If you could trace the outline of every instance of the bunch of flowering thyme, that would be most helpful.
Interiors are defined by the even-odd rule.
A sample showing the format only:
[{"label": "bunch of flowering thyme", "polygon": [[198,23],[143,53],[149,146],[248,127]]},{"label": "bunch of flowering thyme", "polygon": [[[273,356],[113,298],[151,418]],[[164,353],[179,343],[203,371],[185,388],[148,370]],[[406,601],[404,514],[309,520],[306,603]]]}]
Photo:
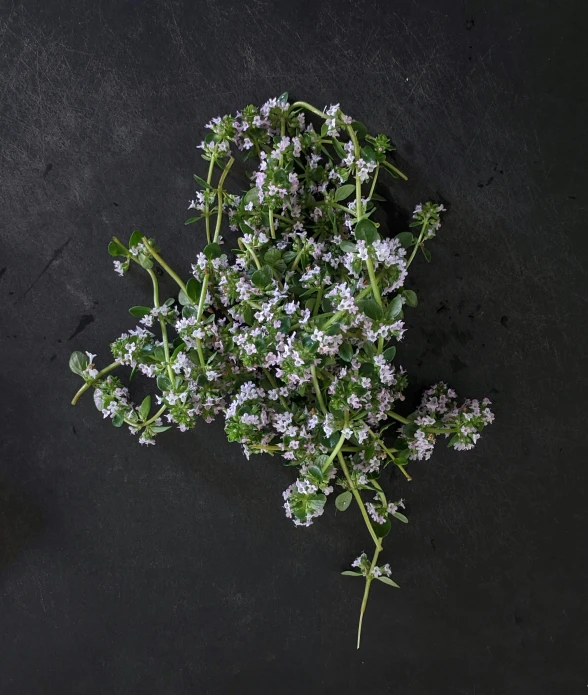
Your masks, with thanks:
[{"label": "bunch of flowering thyme", "polygon": [[[199,187],[189,207],[193,212],[186,225],[202,220],[208,244],[196,256],[187,282],[167,265],[154,241],[135,231],[126,245],[115,237],[108,248],[120,276],[138,265],[148,273],[153,283],[153,306],[134,306],[129,311],[140,323],[111,343],[113,362],[98,372],[92,353],[73,352],[69,367],[85,380],[72,403],[92,387],[96,406],[117,428],[126,424],[142,445],[154,444],[157,435],[175,426],[182,431],[193,428],[200,416],[207,422],[222,414],[229,441],[240,442],[247,457],[258,452],[281,456],[297,478],[283,493],[285,513],[298,526],[309,526],[324,510],[328,497],[336,491],[335,507],[344,512],[355,500],[375,546],[371,560],[363,552],[343,574],[366,578],[357,640],[373,580],[396,587],[389,564],[377,564],[393,520],[407,523],[402,499],[389,500],[379,481],[386,466],[394,466],[410,481],[406,467],[411,460],[429,460],[438,437],[446,437],[451,448],[471,449],[493,417],[488,399],[457,402],[455,392],[440,382],[426,391],[417,410],[405,417],[395,412],[408,382],[404,369],[395,364],[395,343],[404,336],[404,310],[418,305],[415,292],[403,288],[409,267],[419,252],[431,260],[426,243],[438,232],[444,206],[429,202],[415,207],[410,230],[386,239],[372,218],[380,198],[374,191],[381,172],[407,179],[387,158],[394,148],[386,135],[369,136],[364,125],[343,114],[338,104],[321,111],[304,102],[289,103],[286,94],[259,107],[248,106],[234,116],[214,117],[200,149],[209,166],[207,178],[194,177]],[[110,373],[123,365],[154,380],[158,393],[136,405],[120,379]],[[236,157],[256,167],[250,174],[253,187],[242,196],[227,191],[226,182]],[[168,273],[178,286],[178,296],[161,301],[155,263]],[[221,233],[225,226],[236,235],[238,249],[225,252]]]}]

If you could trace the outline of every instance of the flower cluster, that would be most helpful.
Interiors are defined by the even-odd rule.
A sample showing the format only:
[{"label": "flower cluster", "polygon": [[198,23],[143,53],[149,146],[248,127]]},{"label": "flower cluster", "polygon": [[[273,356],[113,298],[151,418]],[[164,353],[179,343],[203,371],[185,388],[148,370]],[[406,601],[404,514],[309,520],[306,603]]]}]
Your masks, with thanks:
[{"label": "flower cluster", "polygon": [[[199,187],[187,209],[197,212],[186,224],[202,220],[207,244],[192,260],[190,277],[185,282],[161,257],[154,241],[135,231],[126,245],[116,238],[108,245],[119,275],[137,265],[150,275],[153,286],[153,307],[132,306],[130,312],[140,323],[111,343],[114,361],[99,372],[90,353],[74,353],[69,365],[85,382],[73,401],[93,386],[97,408],[118,427],[126,424],[142,444],[153,444],[158,434],[172,427],[185,431],[222,414],[228,440],[240,443],[246,456],[262,453],[279,456],[297,472],[283,495],[285,515],[299,526],[308,526],[324,512],[328,498],[336,491],[335,508],[344,512],[354,501],[360,508],[377,551],[371,561],[364,553],[352,564],[366,580],[366,593],[373,579],[395,586],[389,565],[376,564],[393,519],[406,523],[403,501],[389,502],[379,480],[388,465],[410,478],[405,469],[410,461],[430,458],[437,436],[445,435],[455,449],[470,449],[478,440],[482,429],[493,420],[488,401],[467,400],[458,408],[455,393],[441,383],[426,391],[418,409],[405,417],[396,412],[408,383],[406,372],[396,361],[396,345],[405,335],[405,312],[417,306],[416,292],[405,287],[409,268],[419,250],[430,260],[427,243],[440,228],[444,206],[434,203],[417,204],[407,230],[390,239],[378,221],[376,184],[383,173],[406,179],[389,159],[394,148],[386,135],[371,135],[336,104],[321,111],[303,102],[290,103],[286,94],[258,106],[248,106],[234,115],[213,118],[199,147],[208,165],[208,179],[194,177]],[[158,390],[153,414],[150,396],[135,406],[126,387],[109,372],[123,365],[153,380]],[[227,191],[227,177],[237,159],[255,163],[248,190],[239,195]],[[155,265],[159,265],[178,286],[178,296],[161,301]],[[233,252],[225,250],[221,233],[234,236]],[[386,431],[394,422],[401,427],[395,439]],[[214,183],[215,167],[222,171]]]}]

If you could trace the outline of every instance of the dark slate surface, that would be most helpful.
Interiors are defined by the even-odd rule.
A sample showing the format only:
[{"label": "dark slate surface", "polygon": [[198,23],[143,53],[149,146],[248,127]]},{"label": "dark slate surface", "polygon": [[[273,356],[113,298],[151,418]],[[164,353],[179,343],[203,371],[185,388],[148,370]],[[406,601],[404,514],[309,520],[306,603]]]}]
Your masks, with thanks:
[{"label": "dark slate surface", "polygon": [[[406,693],[412,695],[544,695],[586,692],[586,327],[586,69],[585,2],[404,1],[237,2],[4,0],[0,5],[0,294],[1,298],[0,607],[1,695],[201,693]],[[281,495],[292,474],[273,459],[244,459],[236,445],[227,445],[220,422],[186,435],[168,436],[149,452],[99,418],[89,397],[73,409],[68,402],[78,382],[66,367],[71,349],[94,349],[106,363],[108,342],[131,324],[126,309],[147,297],[147,280],[137,274],[123,281],[112,273],[106,246],[109,236],[138,228],[158,238],[172,263],[186,269],[203,236],[183,226],[194,173],[205,169],[195,149],[207,118],[286,91],[321,106],[338,100],[349,113],[393,137],[410,184],[385,189],[397,200],[390,221],[427,196],[447,201],[450,211],[429,265],[416,263],[412,280],[422,299],[398,356],[410,371],[413,392],[442,377],[464,396],[491,396],[498,420],[471,454],[439,450],[433,462],[413,465],[410,486],[394,475],[389,485],[406,499],[411,522],[389,536],[386,555],[403,590],[373,587],[361,652],[353,647],[362,586],[338,574],[369,542],[356,509],[344,515],[329,511],[311,530],[296,529],[282,516]]]}]

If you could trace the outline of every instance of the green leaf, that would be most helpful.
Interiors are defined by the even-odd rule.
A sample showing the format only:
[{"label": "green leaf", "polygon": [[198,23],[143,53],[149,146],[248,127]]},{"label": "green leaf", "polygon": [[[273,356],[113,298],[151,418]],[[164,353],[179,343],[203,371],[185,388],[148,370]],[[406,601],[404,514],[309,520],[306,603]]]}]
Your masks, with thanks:
[{"label": "green leaf", "polygon": [[277,102],[280,103],[284,103],[284,104],[288,102],[289,96],[288,92],[287,91],[283,93],[277,98]]},{"label": "green leaf", "polygon": [[346,240],[342,240],[339,245],[342,251],[346,252],[346,253],[350,252],[353,253],[357,251],[357,247],[356,244],[352,243],[353,242]]},{"label": "green leaf", "polygon": [[406,437],[411,438],[415,435],[418,429],[418,425],[417,425],[413,422],[408,423],[410,424],[405,424],[402,428],[402,432]]},{"label": "green leaf", "polygon": [[117,241],[113,239],[108,245],[108,253],[112,256],[117,257],[115,256],[120,256],[127,257],[128,253],[124,246]]},{"label": "green leaf", "polygon": [[380,235],[374,222],[367,218],[363,218],[358,222],[354,230],[356,239],[365,241],[366,243],[370,244],[380,239]]},{"label": "green leaf", "polygon": [[158,388],[162,391],[167,391],[171,390],[172,386],[170,379],[164,375],[159,375],[156,380]]},{"label": "green leaf", "polygon": [[[192,305],[188,304],[183,306],[182,313],[182,317],[188,319],[197,316],[197,308]],[[182,292],[179,293],[182,294]]]},{"label": "green leaf", "polygon": [[307,473],[318,481],[322,481],[323,476],[322,469],[316,465],[312,465],[307,469]]},{"label": "green leaf", "polygon": [[254,285],[260,289],[264,289],[269,283],[270,279],[263,270],[257,270],[251,275],[251,280]]},{"label": "green leaf", "polygon": [[414,235],[410,232],[401,232],[395,237],[404,248],[408,248],[414,244],[415,240]]},{"label": "green leaf", "polygon": [[296,255],[297,255],[295,251],[291,250],[287,251],[283,254],[283,260],[287,263],[289,263],[295,259]]},{"label": "green leaf", "polygon": [[221,256],[223,252],[221,248],[218,244],[213,242],[214,243],[207,244],[203,250],[204,255],[210,260],[217,258]]},{"label": "green leaf", "polygon": [[392,586],[397,588],[401,588],[398,584],[388,577],[384,576],[379,576],[381,577],[377,577],[378,580],[384,583]]},{"label": "green leaf", "polygon": [[264,262],[270,266],[273,266],[281,260],[281,253],[280,249],[276,248],[271,248],[265,253],[264,258]]},{"label": "green leaf", "polygon": [[192,303],[189,297],[185,294],[183,290],[180,290],[178,296],[178,301],[180,305],[185,307],[186,306],[192,304]]},{"label": "green leaf", "polygon": [[69,367],[71,371],[78,375],[83,377],[83,371],[87,368],[89,364],[89,360],[88,356],[84,353],[80,351],[74,351],[71,355],[69,361]]},{"label": "green leaf", "polygon": [[388,305],[386,310],[386,314],[387,318],[392,319],[399,315],[402,310],[403,303],[401,297],[398,295],[392,299]]},{"label": "green leaf", "polygon": [[184,350],[186,346],[184,341],[180,340],[180,341],[176,346],[171,356],[171,361],[175,360],[178,354]]},{"label": "green leaf", "polygon": [[421,250],[427,262],[430,262],[431,260],[431,254],[429,250],[424,246],[421,246]]},{"label": "green leaf", "polygon": [[415,308],[418,304],[418,300],[417,296],[415,292],[411,290],[404,290],[403,293],[404,298],[405,296],[406,302],[409,306]]},{"label": "green leaf", "polygon": [[393,346],[383,351],[383,355],[386,360],[386,361],[391,362],[394,360],[396,353],[396,348],[397,347]]},{"label": "green leaf", "polygon": [[322,124],[320,133],[321,137],[325,137],[326,136],[328,131],[328,127],[326,121]]},{"label": "green leaf", "polygon": [[251,306],[248,305],[244,308],[243,313],[243,319],[245,323],[251,326],[254,322],[254,317],[253,310]]},{"label": "green leaf", "polygon": [[376,154],[372,147],[368,145],[361,149],[361,153],[364,160],[372,162],[376,162],[377,158]]},{"label": "green leaf", "polygon": [[151,396],[147,395],[142,402],[139,409],[139,416],[142,421],[146,420],[148,416],[151,409]]},{"label": "green leaf", "polygon": [[202,218],[202,216],[199,216],[195,217],[191,217],[185,220],[184,224],[187,226],[196,222]]},{"label": "green leaf", "polygon": [[337,203],[346,199],[355,192],[355,188],[356,188],[354,184],[346,184],[341,186],[336,190],[334,198]]},{"label": "green leaf", "polygon": [[346,158],[347,154],[344,149],[340,142],[335,138],[332,138],[332,145],[335,151],[339,157],[343,159]]},{"label": "green leaf", "polygon": [[323,494],[314,493],[313,496],[308,499],[307,503],[307,507],[313,512],[318,511],[324,507],[326,502],[326,496]]},{"label": "green leaf", "polygon": [[353,347],[347,342],[345,342],[340,345],[338,352],[338,355],[346,362],[351,362],[353,357]]},{"label": "green leaf", "polygon": [[129,309],[129,313],[136,318],[142,318],[151,312],[151,308],[146,306],[134,306]]},{"label": "green leaf", "polygon": [[347,570],[340,573],[343,575],[350,576],[354,576],[361,577],[363,576],[361,572],[356,572]]},{"label": "green leaf", "polygon": [[193,177],[195,181],[205,188],[212,188],[212,187],[207,181],[195,174],[193,174]]},{"label": "green leaf", "polygon": [[171,429],[171,425],[167,426],[153,426],[149,428],[155,433],[161,433]]},{"label": "green leaf", "polygon": [[336,508],[340,511],[346,511],[350,505],[352,501],[353,497],[352,493],[349,491],[345,491],[337,496],[335,503]]},{"label": "green leaf", "polygon": [[360,140],[364,139],[368,132],[367,128],[362,122],[358,121],[352,121],[351,126],[355,131],[357,136]]},{"label": "green leaf", "polygon": [[392,516],[393,516],[403,523],[408,523],[408,518],[403,514],[399,512],[393,512]]},{"label": "green leaf", "polygon": [[378,538],[383,538],[388,535],[391,529],[391,522],[389,517],[384,524],[379,524],[375,522],[371,522],[372,527],[375,533]]},{"label": "green leaf", "polygon": [[146,269],[150,269],[153,267],[153,263],[151,259],[147,255],[143,253],[139,253],[137,257],[137,261],[142,267]]},{"label": "green leaf", "polygon": [[460,435],[456,433],[450,438],[447,446],[448,446],[449,449],[451,447],[460,439]]},{"label": "green leaf", "polygon": [[374,373],[375,369],[375,365],[369,362],[365,362],[361,364],[359,372],[364,376],[370,376]]},{"label": "green leaf", "polygon": [[373,343],[369,342],[366,342],[363,347],[363,349],[368,358],[372,359],[373,358],[375,353],[375,349]]},{"label": "green leaf", "polygon": [[124,423],[124,418],[122,414],[120,413],[116,413],[113,418],[112,420],[112,424],[117,428],[121,427]]},{"label": "green leaf", "polygon": [[364,313],[370,318],[374,320],[381,320],[384,314],[382,309],[377,302],[373,299],[368,299],[359,301],[359,306]]},{"label": "green leaf", "polygon": [[258,189],[256,188],[252,188],[245,194],[242,200],[244,205],[251,203],[255,205],[259,204]]},{"label": "green leaf", "polygon": [[321,469],[323,475],[326,474],[327,470],[332,467],[332,463],[328,461],[329,457],[327,455],[323,454],[316,457],[315,461],[315,465]]},{"label": "green leaf", "polygon": [[372,193],[371,198],[371,200],[381,202],[387,202],[387,199],[380,195],[376,193]]},{"label": "green leaf", "polygon": [[202,288],[202,284],[192,276],[186,283],[186,293],[189,299],[195,304],[199,303]]},{"label": "green leaf", "polygon": [[131,248],[137,245],[142,242],[143,235],[140,231],[136,230],[135,230],[132,234],[129,241],[129,248]]}]

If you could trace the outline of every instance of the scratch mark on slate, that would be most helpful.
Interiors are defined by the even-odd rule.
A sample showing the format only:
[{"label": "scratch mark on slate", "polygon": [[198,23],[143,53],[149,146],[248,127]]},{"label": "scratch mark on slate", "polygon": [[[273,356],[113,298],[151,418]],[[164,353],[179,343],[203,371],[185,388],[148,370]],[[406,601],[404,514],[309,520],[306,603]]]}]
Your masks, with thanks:
[{"label": "scratch mark on slate", "polygon": [[68,339],[70,341],[85,329],[89,325],[94,321],[94,316],[91,314],[85,314],[81,316],[80,320],[76,329]]},{"label": "scratch mark on slate", "polygon": [[0,269],[0,280],[1,280],[3,276],[7,269],[8,268],[4,267]]},{"label": "scratch mark on slate", "polygon": [[25,291],[16,301],[18,302],[24,298],[41,278],[54,262],[58,260],[61,256],[64,250],[72,239],[69,237],[62,246],[55,250],[51,258],[37,277]]},{"label": "scratch mark on slate", "polygon": [[43,176],[44,179],[52,169],[53,168],[53,164],[52,163],[48,163],[46,167],[42,176]]}]

